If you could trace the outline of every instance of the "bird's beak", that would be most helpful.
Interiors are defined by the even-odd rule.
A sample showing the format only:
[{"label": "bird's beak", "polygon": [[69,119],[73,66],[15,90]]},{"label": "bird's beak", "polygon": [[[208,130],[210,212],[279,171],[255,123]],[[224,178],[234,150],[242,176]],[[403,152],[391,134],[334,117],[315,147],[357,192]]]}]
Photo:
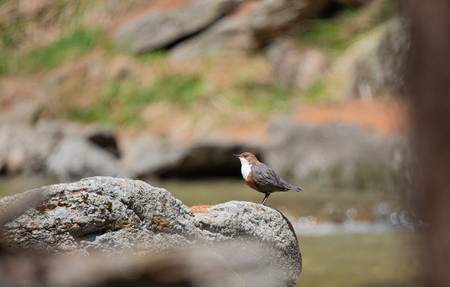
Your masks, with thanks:
[{"label": "bird's beak", "polygon": [[240,157],[240,154],[234,154],[232,155],[238,158]]}]

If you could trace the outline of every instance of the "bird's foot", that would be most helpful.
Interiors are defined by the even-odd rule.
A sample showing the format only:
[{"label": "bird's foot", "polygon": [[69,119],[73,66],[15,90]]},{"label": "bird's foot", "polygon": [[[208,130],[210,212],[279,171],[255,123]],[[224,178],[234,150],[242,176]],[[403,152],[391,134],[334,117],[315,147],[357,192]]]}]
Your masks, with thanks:
[{"label": "bird's foot", "polygon": [[267,200],[270,194],[271,193],[266,193],[268,194],[265,194],[264,198],[261,204],[265,206],[267,206],[266,203]]}]

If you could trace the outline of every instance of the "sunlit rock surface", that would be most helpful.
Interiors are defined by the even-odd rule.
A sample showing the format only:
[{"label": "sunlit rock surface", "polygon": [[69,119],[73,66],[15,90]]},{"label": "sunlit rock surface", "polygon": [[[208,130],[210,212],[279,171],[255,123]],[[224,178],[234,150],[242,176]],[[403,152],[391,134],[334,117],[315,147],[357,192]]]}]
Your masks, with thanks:
[{"label": "sunlit rock surface", "polygon": [[319,15],[320,13],[328,3],[328,1],[288,0],[263,0],[259,1],[241,1],[241,6],[237,8],[237,12],[225,17],[199,35],[190,38],[182,42],[171,50],[170,55],[172,59],[179,60],[185,60],[213,54],[220,52],[228,52],[232,51],[237,53],[250,52],[262,47],[281,34],[287,31],[296,23],[302,20]]},{"label": "sunlit rock surface", "polygon": [[383,135],[369,131],[359,126],[342,123],[331,123],[314,126],[302,124],[286,119],[280,119],[273,122],[270,128],[271,142],[266,153],[267,163],[282,174],[298,182],[306,180],[313,180],[317,184],[323,184],[339,188],[350,188],[391,190],[397,187],[403,175],[403,170],[406,160],[406,148],[405,139],[397,135]]},{"label": "sunlit rock surface", "polygon": [[240,176],[240,164],[233,155],[245,151],[251,151],[258,155],[261,153],[260,148],[254,145],[240,142],[209,141],[197,142],[189,144],[175,144],[153,137],[144,134],[131,143],[124,146],[123,151],[124,151],[123,162],[125,167],[133,178],[149,178],[153,177],[170,178],[204,178],[210,176]]},{"label": "sunlit rock surface", "polygon": [[128,47],[131,51],[139,53],[162,49],[175,44],[183,39],[199,32],[215,22],[230,11],[236,5],[238,1],[232,0],[205,0],[200,1],[193,1],[188,5],[160,11],[151,11],[126,23],[120,27],[115,36],[116,41],[120,46]]},{"label": "sunlit rock surface", "polygon": [[50,176],[62,179],[75,179],[95,175],[124,176],[128,174],[123,167],[119,159],[120,153],[115,135],[112,131],[94,126],[82,127],[64,121],[44,121],[33,126],[21,124],[0,126],[0,174],[9,176],[16,175],[30,175],[37,174],[41,176]]},{"label": "sunlit rock surface", "polygon": [[282,38],[271,44],[267,50],[267,55],[271,63],[272,69],[272,75],[277,84],[285,88],[296,88],[305,89],[320,79],[326,70],[328,65],[328,61],[324,54],[317,49],[299,49],[293,39],[286,38]]},{"label": "sunlit rock surface", "polygon": [[404,79],[406,58],[408,53],[410,44],[409,27],[404,19],[393,19],[387,23],[382,38],[375,35],[368,36],[369,42],[372,37],[375,41],[374,47],[356,61],[353,71],[352,95],[362,97],[372,97],[378,95],[403,96],[405,95]]},{"label": "sunlit rock surface", "polygon": [[[44,202],[35,208],[30,208],[22,215],[5,225],[5,238],[9,245],[20,248],[44,250],[50,253],[60,253],[93,254],[97,251],[117,254],[158,255],[169,254],[173,248],[187,248],[201,244],[207,248],[214,248],[218,242],[233,242],[236,252],[217,253],[223,262],[240,262],[248,256],[249,262],[257,262],[262,269],[269,267],[275,271],[267,273],[254,266],[261,274],[249,277],[260,280],[266,278],[268,282],[278,282],[274,285],[254,285],[255,281],[249,281],[247,286],[294,286],[301,269],[301,259],[298,242],[291,225],[283,215],[274,209],[256,203],[232,201],[214,206],[202,213],[194,214],[180,201],[176,199],[166,190],[154,187],[141,181],[107,177],[95,177],[68,184],[58,184],[30,191],[27,193],[40,192],[44,197]],[[15,201],[17,196],[0,198],[0,209],[5,208]],[[235,242],[251,242],[249,249]]]}]

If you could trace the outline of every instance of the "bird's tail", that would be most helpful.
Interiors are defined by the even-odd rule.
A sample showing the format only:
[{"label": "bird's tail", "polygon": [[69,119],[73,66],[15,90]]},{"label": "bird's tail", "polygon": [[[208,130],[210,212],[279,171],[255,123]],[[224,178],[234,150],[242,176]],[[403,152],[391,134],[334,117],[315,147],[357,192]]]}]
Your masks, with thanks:
[{"label": "bird's tail", "polygon": [[288,185],[288,190],[298,192],[302,191],[302,188],[299,187],[291,184]]}]

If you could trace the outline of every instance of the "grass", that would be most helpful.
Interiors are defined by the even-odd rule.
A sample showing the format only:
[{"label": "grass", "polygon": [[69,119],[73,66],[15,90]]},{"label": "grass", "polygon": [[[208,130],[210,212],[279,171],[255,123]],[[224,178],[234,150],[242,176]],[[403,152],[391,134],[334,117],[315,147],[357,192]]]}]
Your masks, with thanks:
[{"label": "grass", "polygon": [[104,87],[103,91],[93,104],[86,107],[74,107],[68,110],[67,116],[73,120],[84,122],[94,122],[116,126],[134,124],[140,122],[140,113],[149,105],[155,102],[164,101],[187,107],[193,103],[202,93],[203,87],[202,79],[198,76],[171,75],[163,77],[158,80],[151,86],[142,86],[133,82],[110,82]]},{"label": "grass", "polygon": [[18,39],[24,28],[24,23],[21,19],[17,18],[13,20],[15,21],[14,22],[0,26],[0,46],[4,48],[16,48],[18,44],[19,39]]},{"label": "grass", "polygon": [[5,44],[9,43],[11,45],[14,41],[9,37],[2,33],[3,47],[1,50],[1,57],[0,74],[19,74],[26,75],[44,70],[51,69],[82,55],[93,48],[97,43],[101,35],[100,30],[83,27],[80,27],[68,33],[63,35],[57,40],[51,44],[24,52],[16,52],[14,48]]},{"label": "grass", "polygon": [[315,103],[323,99],[326,91],[326,85],[324,81],[322,80],[318,80],[306,89],[303,94],[303,98],[306,102],[311,103]]},{"label": "grass", "polygon": [[[88,1],[81,0],[77,1],[63,0],[58,0],[51,3],[42,12],[25,19],[18,9],[13,9],[16,5],[11,5],[12,1],[4,1],[0,2],[1,8],[8,9],[9,13],[3,18],[0,24],[0,75],[29,75],[35,72],[51,69],[57,66],[73,59],[83,54],[94,47],[102,34],[99,29],[81,25],[80,18]],[[44,26],[55,26],[60,33],[60,37],[53,42],[44,44],[45,45],[34,43],[33,37],[28,37],[27,30],[44,29]],[[45,34],[43,38],[47,38]]]},{"label": "grass", "polygon": [[168,55],[169,54],[165,51],[155,51],[153,52],[152,52],[140,54],[135,55],[136,58],[141,61],[145,63],[154,63],[154,62],[167,59]]},{"label": "grass", "polygon": [[168,76],[161,79],[154,85],[152,89],[155,96],[158,100],[163,100],[171,102],[183,106],[190,105],[197,97],[201,95],[202,91],[202,80],[200,76],[194,76],[172,75],[173,76]]},{"label": "grass", "polygon": [[257,113],[261,115],[265,115],[269,113],[280,113],[286,111],[289,107],[290,100],[293,95],[293,91],[271,84],[252,82],[247,82],[239,83],[232,89],[236,92],[231,94],[231,99],[232,103],[237,106],[246,106],[252,108]]},{"label": "grass", "polygon": [[17,18],[11,23],[0,25],[0,75],[8,73],[10,69],[12,64],[16,59],[17,57],[14,52],[17,48],[20,36],[24,28],[24,22]]},{"label": "grass", "polygon": [[0,47],[0,76],[2,75],[11,73],[12,67],[14,66],[14,62],[16,62],[16,57],[14,53],[13,53],[8,49],[2,47],[1,49]]},{"label": "grass", "polygon": [[81,27],[66,35],[64,35],[59,39],[50,45],[31,51],[26,57],[29,63],[29,67],[30,71],[33,71],[53,68],[60,64],[73,59],[91,49],[96,43],[100,35],[100,31],[83,27]]},{"label": "grass", "polygon": [[332,23],[319,21],[311,23],[311,26],[303,31],[299,40],[301,44],[306,44],[311,46],[324,47],[327,49],[334,50],[342,51],[348,46],[349,42],[349,36],[345,35],[342,31],[341,27]]},{"label": "grass", "polygon": [[300,236],[299,240],[303,258],[303,271],[297,286],[312,286],[316,287],[329,286],[339,287],[344,286],[348,287],[369,286],[415,286],[414,282],[417,280],[419,267],[413,241],[410,234],[405,234],[394,232],[381,234],[341,235],[318,237],[304,237]]},{"label": "grass", "polygon": [[306,46],[310,46],[318,48],[332,56],[339,54],[362,35],[392,17],[398,10],[398,1],[388,0],[383,0],[368,5],[364,8],[357,10],[349,8],[341,12],[335,17],[331,19],[320,19],[312,20],[305,24],[298,34],[298,41],[300,45]]},{"label": "grass", "polygon": [[313,20],[301,30],[298,39],[299,45],[312,46],[330,53],[341,52],[351,44],[355,37],[354,33],[348,33],[345,28],[345,24],[356,14],[351,10],[347,10],[334,19],[323,19]]}]

